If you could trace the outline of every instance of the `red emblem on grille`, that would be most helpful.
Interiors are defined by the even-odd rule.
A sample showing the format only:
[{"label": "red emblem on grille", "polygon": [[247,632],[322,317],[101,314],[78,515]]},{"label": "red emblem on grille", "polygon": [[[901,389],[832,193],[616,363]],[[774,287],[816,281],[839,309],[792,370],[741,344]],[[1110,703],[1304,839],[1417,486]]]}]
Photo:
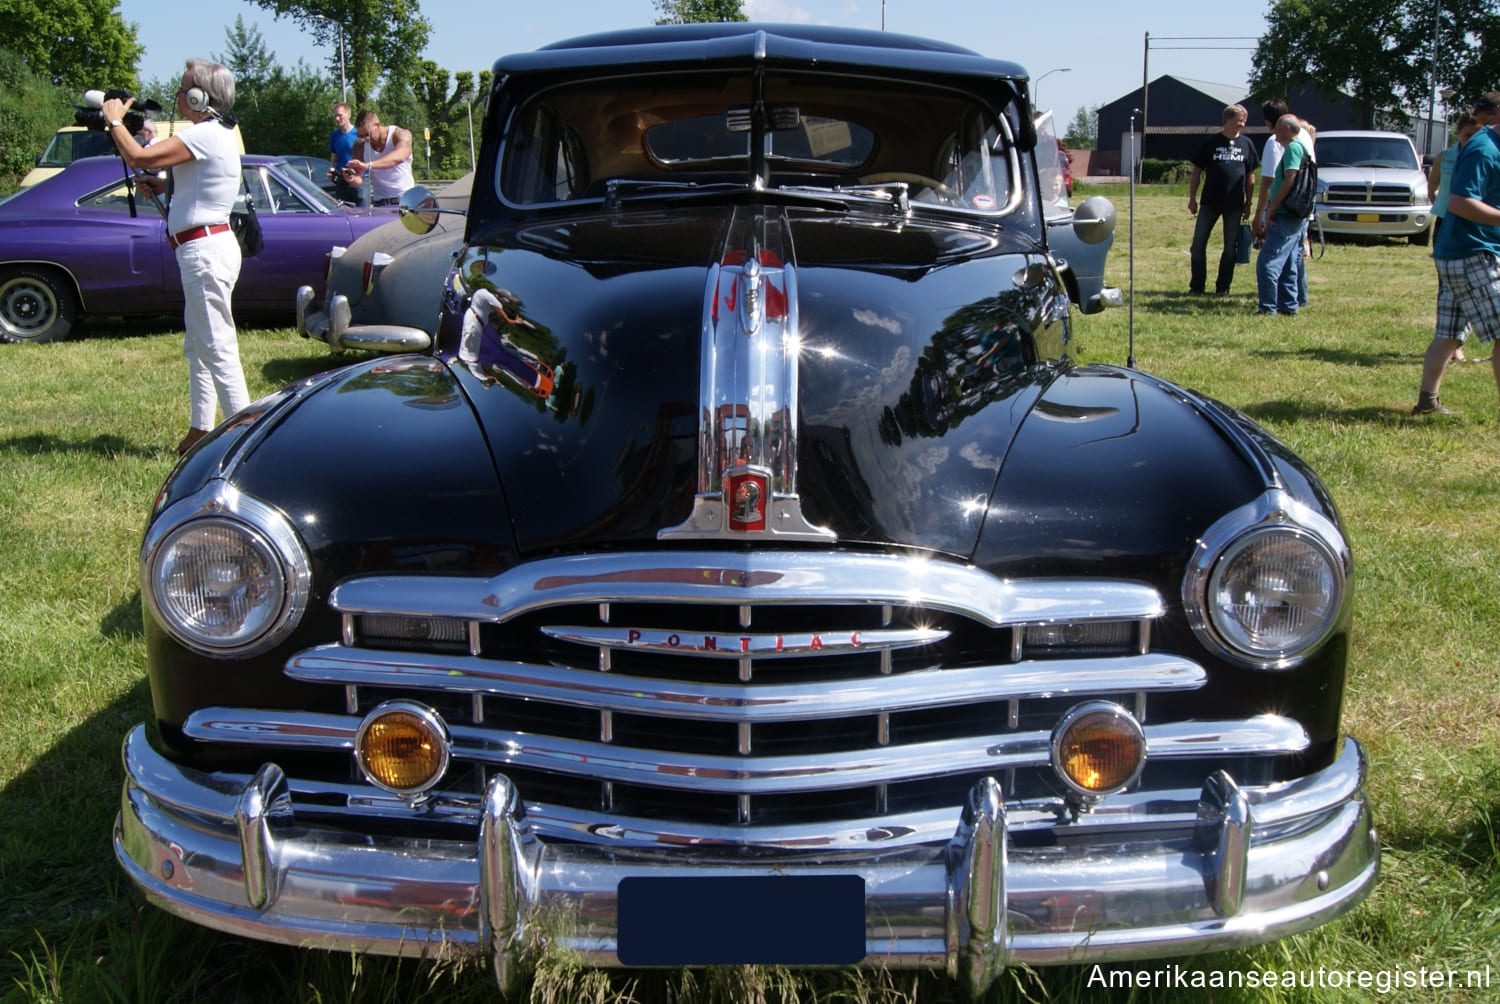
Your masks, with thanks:
[{"label": "red emblem on grille", "polygon": [[725,477],[724,488],[725,505],[728,511],[729,527],[732,531],[749,532],[764,531],[766,527],[766,507],[769,501],[768,480],[766,475],[743,470],[728,472]]}]

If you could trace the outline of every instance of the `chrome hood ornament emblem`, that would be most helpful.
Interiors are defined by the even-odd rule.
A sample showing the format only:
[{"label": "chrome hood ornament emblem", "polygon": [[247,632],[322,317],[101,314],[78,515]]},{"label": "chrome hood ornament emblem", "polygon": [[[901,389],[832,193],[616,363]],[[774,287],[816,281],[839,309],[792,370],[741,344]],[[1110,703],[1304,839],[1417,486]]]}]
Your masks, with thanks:
[{"label": "chrome hood ornament emblem", "polygon": [[831,530],[810,524],[803,515],[796,487],[796,470],[799,339],[796,277],[784,218],[741,209],[732,221],[721,260],[709,270],[704,301],[701,356],[698,449],[698,485],[692,513],[684,523],[658,531],[659,539],[749,538],[830,543],[838,538]]}]

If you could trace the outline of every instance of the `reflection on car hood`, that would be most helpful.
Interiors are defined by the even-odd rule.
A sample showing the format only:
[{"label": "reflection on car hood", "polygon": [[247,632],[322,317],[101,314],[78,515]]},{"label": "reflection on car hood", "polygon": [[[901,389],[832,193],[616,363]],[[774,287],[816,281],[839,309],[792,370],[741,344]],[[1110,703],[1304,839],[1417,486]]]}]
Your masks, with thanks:
[{"label": "reflection on car hood", "polygon": [[[721,211],[668,211],[623,217],[605,215],[523,230],[466,250],[453,277],[439,353],[453,365],[484,427],[522,551],[644,543],[688,519],[699,484],[701,385],[714,270],[737,255],[735,228]],[[803,210],[762,210],[785,228],[777,251],[759,250],[762,259],[793,271],[798,343],[796,412],[769,422],[796,421],[797,457],[797,487],[805,517],[848,543],[879,541],[966,555],[973,552],[999,472],[1019,430],[1040,401],[1055,421],[1097,418],[1075,395],[1050,407],[1044,395],[1058,368],[1025,363],[1021,345],[1045,324],[1053,290],[1023,281],[1031,255],[997,247],[990,236],[962,227]],[[462,310],[472,290],[488,295],[483,311]],[[459,318],[470,327],[467,343],[458,332]]]}]

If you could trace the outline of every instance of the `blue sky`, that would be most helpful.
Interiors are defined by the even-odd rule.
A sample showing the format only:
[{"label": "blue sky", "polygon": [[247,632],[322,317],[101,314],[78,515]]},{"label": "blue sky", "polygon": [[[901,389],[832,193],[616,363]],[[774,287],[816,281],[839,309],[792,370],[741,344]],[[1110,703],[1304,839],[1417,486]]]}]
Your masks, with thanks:
[{"label": "blue sky", "polygon": [[[743,7],[754,21],[814,23],[880,29],[919,35],[955,42],[988,56],[1021,62],[1039,82],[1040,106],[1053,108],[1063,131],[1078,107],[1107,103],[1141,84],[1147,31],[1152,37],[1148,68],[1151,79],[1166,74],[1243,87],[1247,80],[1254,41],[1265,29],[1265,3],[1210,5],[1197,0],[1073,0],[1059,5],[979,0],[746,0]],[[434,28],[424,55],[450,71],[487,69],[497,57],[588,32],[650,24],[657,15],[652,0],[488,0],[422,0],[422,11]],[[293,68],[300,59],[316,67],[329,56],[292,24],[245,0],[119,0],[124,20],[136,23],[147,50],[139,72],[144,79],[177,77],[186,58],[221,53],[227,48],[225,32],[238,15],[258,29],[280,64]]]}]

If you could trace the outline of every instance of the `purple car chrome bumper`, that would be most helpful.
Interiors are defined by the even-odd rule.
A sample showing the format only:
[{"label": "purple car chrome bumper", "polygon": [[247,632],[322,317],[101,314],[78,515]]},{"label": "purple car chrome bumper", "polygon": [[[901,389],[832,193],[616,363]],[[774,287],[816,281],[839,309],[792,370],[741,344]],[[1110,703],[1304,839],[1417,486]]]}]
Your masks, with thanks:
[{"label": "purple car chrome bumper", "polygon": [[591,965],[618,966],[617,895],[621,879],[646,876],[859,875],[865,881],[865,965],[946,969],[980,991],[1009,963],[1046,964],[1182,955],[1270,941],[1326,922],[1360,902],[1377,877],[1378,847],[1363,793],[1364,753],[1350,738],[1331,767],[1294,782],[1243,790],[1222,773],[1211,776],[1192,805],[1153,795],[1150,809],[1056,827],[1057,839],[1034,847],[1012,841],[999,785],[989,779],[975,786],[948,839],[881,850],[793,851],[747,856],[726,848],[616,846],[539,838],[511,783],[494,776],[484,798],[477,841],[362,835],[297,816],[281,769],[269,763],[252,778],[210,775],[176,765],[155,751],[139,726],[124,741],[125,786],[114,841],[119,862],[152,901],[172,913],[225,932],[294,945],[405,955],[483,952],[492,956],[502,987],[511,980],[523,948],[546,942],[570,949]]}]

